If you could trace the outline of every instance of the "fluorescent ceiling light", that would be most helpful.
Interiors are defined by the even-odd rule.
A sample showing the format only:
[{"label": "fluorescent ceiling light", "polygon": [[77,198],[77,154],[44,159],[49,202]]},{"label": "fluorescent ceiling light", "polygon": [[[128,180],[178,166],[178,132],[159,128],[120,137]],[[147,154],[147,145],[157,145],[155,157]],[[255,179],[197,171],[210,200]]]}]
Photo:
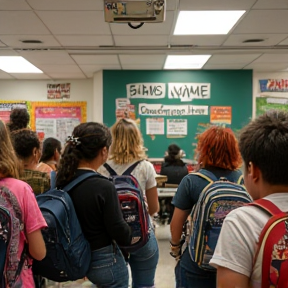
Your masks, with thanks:
[{"label": "fluorescent ceiling light", "polygon": [[164,69],[201,69],[211,56],[212,55],[168,55],[165,62]]},{"label": "fluorescent ceiling light", "polygon": [[25,59],[23,57],[19,56],[0,56],[0,69],[8,73],[43,73],[43,72]]},{"label": "fluorescent ceiling light", "polygon": [[234,11],[180,11],[178,17],[174,31],[174,35],[203,35],[228,34],[231,29],[236,23],[239,19],[246,11],[244,10],[238,10]]}]

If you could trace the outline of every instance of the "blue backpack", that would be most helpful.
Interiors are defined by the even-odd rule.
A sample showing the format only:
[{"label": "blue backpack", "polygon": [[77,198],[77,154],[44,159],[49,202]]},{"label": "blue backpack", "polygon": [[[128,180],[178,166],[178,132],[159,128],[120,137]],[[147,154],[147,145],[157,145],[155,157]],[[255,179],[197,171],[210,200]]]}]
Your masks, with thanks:
[{"label": "blue backpack", "polygon": [[22,221],[22,212],[16,197],[7,187],[1,186],[0,189],[0,287],[17,287],[22,284],[17,281],[23,267],[23,265],[28,256],[26,252],[27,248],[25,244],[19,260],[18,255],[19,245],[21,234],[24,234],[24,224]]},{"label": "blue backpack", "polygon": [[46,256],[42,261],[33,260],[33,273],[57,282],[72,281],[85,277],[90,265],[91,255],[90,245],[83,235],[73,204],[68,192],[81,182],[90,177],[95,177],[95,172],[84,174],[75,179],[61,190],[54,188],[36,197],[40,209],[47,223],[48,227],[42,230],[42,234],[45,242],[47,251]]},{"label": "blue backpack", "polygon": [[216,269],[208,264],[213,255],[224,219],[229,212],[248,203],[252,202],[252,198],[248,193],[243,185],[239,185],[243,180],[243,176],[241,175],[236,183],[228,181],[224,176],[219,179],[211,172],[205,169],[201,169],[199,172],[191,173],[207,180],[209,183],[202,191],[197,202],[193,207],[191,214],[190,227],[190,237],[188,243],[189,251],[192,261],[198,264],[199,268],[206,270],[215,271]]},{"label": "blue backpack", "polygon": [[140,160],[130,166],[122,175],[117,175],[117,173],[106,163],[103,165],[107,170],[109,172],[117,192],[120,205],[123,216],[124,219],[131,228],[132,232],[132,240],[130,245],[126,246],[120,246],[121,249],[128,253],[133,252],[137,250],[143,246],[148,242],[149,228],[149,216],[146,207],[146,205],[137,180],[131,173],[140,162]]}]

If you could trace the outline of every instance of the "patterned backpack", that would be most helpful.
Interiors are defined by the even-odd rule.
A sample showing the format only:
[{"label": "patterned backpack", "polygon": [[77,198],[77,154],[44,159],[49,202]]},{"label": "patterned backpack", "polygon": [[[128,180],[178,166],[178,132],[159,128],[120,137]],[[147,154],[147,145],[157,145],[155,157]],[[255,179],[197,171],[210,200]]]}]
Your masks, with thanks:
[{"label": "patterned backpack", "polygon": [[243,179],[242,174],[236,183],[230,182],[224,177],[218,178],[211,172],[205,169],[201,169],[200,171],[193,174],[205,179],[210,182],[202,191],[196,204],[194,205],[191,213],[190,234],[188,242],[189,252],[192,260],[201,268],[205,270],[213,271],[217,270],[208,264],[213,255],[224,219],[229,212],[248,203],[252,202],[252,198],[248,193],[243,185],[239,185]]},{"label": "patterned backpack", "polygon": [[26,250],[26,244],[22,252],[20,259],[18,257],[18,253],[20,238],[24,231],[24,224],[22,221],[22,212],[17,199],[13,193],[7,188],[3,186],[0,186],[0,287],[17,287],[22,284],[17,282],[17,281],[22,270],[25,259],[27,259]]},{"label": "patterned backpack", "polygon": [[274,204],[270,201],[265,199],[260,199],[248,205],[252,205],[258,207],[268,213],[271,217],[264,227],[260,235],[259,240],[258,249],[256,253],[254,265],[260,261],[260,266],[262,266],[262,288],[271,288],[269,287],[277,288],[288,287],[288,279],[287,275],[288,269],[288,212],[283,212]]},{"label": "patterned backpack", "polygon": [[107,170],[109,172],[116,189],[118,196],[124,220],[128,223],[132,230],[132,240],[131,245],[127,246],[120,246],[120,248],[126,252],[132,252],[137,250],[146,244],[148,240],[149,230],[149,216],[146,207],[144,199],[137,180],[131,173],[140,162],[140,160],[130,166],[122,175],[117,175],[117,173],[106,163],[103,165]]}]

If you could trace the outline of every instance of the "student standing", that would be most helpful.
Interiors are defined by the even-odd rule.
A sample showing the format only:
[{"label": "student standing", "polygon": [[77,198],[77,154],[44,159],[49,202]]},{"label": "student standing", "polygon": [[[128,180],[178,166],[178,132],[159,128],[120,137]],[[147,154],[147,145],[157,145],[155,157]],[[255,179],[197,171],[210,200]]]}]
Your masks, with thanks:
[{"label": "student standing", "polygon": [[[107,164],[119,175],[120,175],[136,162],[140,161],[131,174],[137,179],[144,197],[146,200],[148,212],[151,216],[159,210],[158,198],[158,194],[156,186],[156,173],[153,166],[150,162],[146,161],[146,157],[143,145],[143,140],[139,129],[134,121],[129,119],[121,119],[112,126],[112,143]],[[137,251],[131,253],[129,259],[132,275],[132,287],[134,288],[147,287],[145,288],[154,287],[155,274],[159,256],[158,244],[151,223],[149,231],[149,239],[147,243]],[[103,165],[98,171],[104,175],[109,176],[109,173]]]},{"label": "student standing", "polygon": [[[47,226],[45,221],[39,208],[32,190],[28,184],[18,179],[19,177],[19,163],[10,140],[10,136],[4,123],[0,119],[0,179],[1,193],[8,188],[8,192],[6,191],[5,195],[1,194],[1,197],[5,198],[8,193],[13,201],[13,207],[20,207],[20,214],[24,225],[23,229],[20,233],[20,239],[19,244],[14,238],[9,247],[12,252],[18,251],[17,256],[20,259],[25,244],[28,244],[28,249],[30,256],[40,261],[46,256],[46,247],[41,233],[41,229]],[[32,258],[27,256],[15,287],[31,288],[35,287],[32,272]],[[6,230],[4,226],[0,228],[0,237],[5,237]],[[7,273],[5,277],[7,281],[9,278],[10,274],[6,271]],[[17,267],[9,266],[10,272]],[[7,251],[6,258],[11,252]],[[13,247],[17,243],[18,247]],[[2,249],[0,253],[4,253]]]},{"label": "student standing", "polygon": [[[272,110],[259,117],[244,127],[240,135],[239,146],[244,162],[244,173],[245,185],[254,200],[263,198],[270,201],[283,211],[288,212],[288,151],[287,147],[288,139],[288,114],[283,111],[274,111]],[[276,287],[282,288],[287,287],[287,269],[280,274],[280,266],[278,271],[274,267],[274,283],[265,283],[266,286],[261,286],[262,269],[261,271],[262,261],[261,260],[254,265],[255,255],[258,248],[259,235],[271,216],[266,212],[258,207],[251,206],[247,206],[236,209],[228,214],[223,224],[214,254],[210,264],[217,267],[217,287],[222,288],[231,288],[237,287],[241,288]],[[281,245],[282,255],[283,260],[287,259],[288,243],[284,241]],[[277,283],[279,275],[286,279],[286,284]],[[287,226],[287,238],[288,236],[288,224]],[[271,265],[270,274],[273,268]]]},{"label": "student standing", "polygon": [[[201,168],[199,172],[203,169],[213,173],[217,179],[224,177],[230,181],[236,183],[241,179],[242,173],[238,169],[241,165],[242,161],[237,141],[231,129],[216,126],[212,126],[199,136],[196,152],[198,155],[198,164]],[[178,258],[180,255],[181,246],[180,242],[182,233],[183,226],[193,207],[197,202],[201,192],[211,182],[195,174],[188,174],[181,182],[173,199],[172,203],[175,207],[170,226],[171,232],[171,249],[173,254]],[[216,287],[216,273],[213,271],[208,271],[201,269],[191,258],[187,246],[177,264],[175,270],[176,288],[200,288],[207,287],[211,288]]]},{"label": "student standing", "polygon": [[78,125],[74,129],[72,135],[68,137],[57,174],[56,183],[57,188],[62,188],[77,177],[92,171],[95,173],[95,177],[88,178],[72,189],[69,193],[73,202],[82,230],[91,247],[92,257],[90,268],[87,274],[87,278],[98,287],[123,288],[128,288],[128,270],[123,256],[117,244],[126,245],[131,244],[131,232],[130,228],[123,218],[117,194],[114,186],[107,178],[97,174],[96,170],[107,161],[108,151],[111,144],[111,135],[107,127],[99,123],[91,122]]}]

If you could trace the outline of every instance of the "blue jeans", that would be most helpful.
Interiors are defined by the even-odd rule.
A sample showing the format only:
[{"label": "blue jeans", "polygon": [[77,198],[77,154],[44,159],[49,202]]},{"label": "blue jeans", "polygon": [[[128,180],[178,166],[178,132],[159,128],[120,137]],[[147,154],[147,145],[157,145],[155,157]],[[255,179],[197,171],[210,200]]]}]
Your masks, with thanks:
[{"label": "blue jeans", "polygon": [[150,233],[150,237],[147,243],[142,247],[136,251],[131,253],[129,259],[129,263],[131,268],[132,278],[132,288],[153,288],[154,286],[155,273],[159,258],[159,253],[158,244],[153,230]]},{"label": "blue jeans", "polygon": [[197,264],[191,260],[188,247],[186,248],[176,266],[175,269],[176,288],[216,288],[216,272],[212,272],[204,270],[199,268]]},{"label": "blue jeans", "polygon": [[127,288],[129,278],[127,266],[123,256],[119,248],[116,244],[111,244],[111,245],[92,251],[92,257],[89,270],[87,274],[87,278],[99,288],[103,288],[107,287],[112,288]]}]

